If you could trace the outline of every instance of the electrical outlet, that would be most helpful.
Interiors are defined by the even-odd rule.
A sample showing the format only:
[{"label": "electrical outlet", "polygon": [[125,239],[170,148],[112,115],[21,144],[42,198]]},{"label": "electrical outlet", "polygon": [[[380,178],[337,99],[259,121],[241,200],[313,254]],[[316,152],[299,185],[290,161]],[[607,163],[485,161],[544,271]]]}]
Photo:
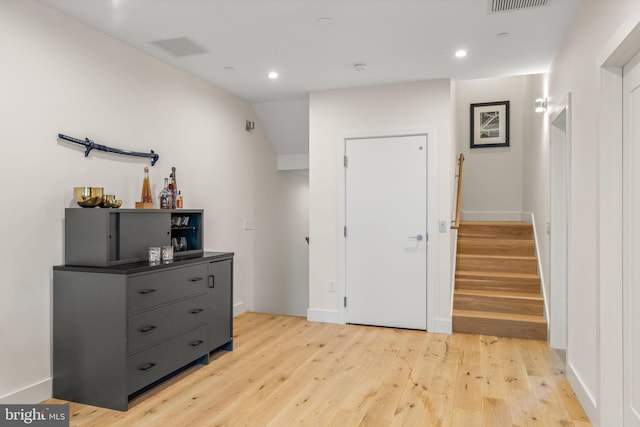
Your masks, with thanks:
[{"label": "electrical outlet", "polygon": [[328,283],[328,291],[332,293],[335,293],[336,291],[335,280],[330,280]]}]

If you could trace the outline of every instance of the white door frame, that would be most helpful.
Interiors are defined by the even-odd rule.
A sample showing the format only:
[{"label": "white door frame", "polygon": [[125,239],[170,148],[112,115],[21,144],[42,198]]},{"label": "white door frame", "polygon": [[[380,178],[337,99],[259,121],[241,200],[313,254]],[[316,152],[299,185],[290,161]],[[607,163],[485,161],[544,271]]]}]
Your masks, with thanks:
[{"label": "white door frame", "polygon": [[[622,260],[623,222],[622,218],[623,206],[623,132],[622,113],[623,97],[622,82],[622,68],[638,51],[640,44],[640,9],[636,9],[619,28],[598,56],[597,63],[600,79],[600,129],[598,137],[599,155],[599,269],[597,290],[598,294],[599,322],[598,338],[599,346],[598,372],[599,382],[599,397],[596,418],[601,424],[622,426],[624,414],[623,339],[623,289]],[[585,408],[590,415],[589,408]]]},{"label": "white door frame", "polygon": [[[551,186],[550,221],[551,226],[550,241],[550,262],[549,323],[549,343],[552,348],[567,350],[567,327],[569,291],[568,286],[570,282],[571,270],[569,263],[571,259],[570,253],[571,223],[569,219],[571,215],[571,125],[571,94],[569,93],[557,106],[549,117],[549,129]],[[560,198],[565,200],[564,208],[558,207],[554,200]],[[554,153],[560,153],[562,164],[553,161]],[[559,130],[557,123],[564,123],[564,129]],[[564,136],[561,141],[557,135],[561,130]],[[558,224],[562,224],[566,228],[562,229]]]},{"label": "white door frame", "polygon": [[637,354],[638,324],[640,319],[636,316],[638,297],[635,293],[639,285],[635,280],[639,277],[636,268],[638,252],[637,238],[640,237],[637,211],[638,207],[637,201],[634,197],[638,192],[638,184],[639,178],[636,172],[637,168],[639,135],[635,121],[640,114],[638,110],[638,87],[640,83],[640,47],[637,54],[623,69],[623,170],[623,240],[622,245],[623,261],[623,347],[624,359],[623,363],[624,385],[623,399],[624,425],[640,427],[640,402],[638,393],[640,388]]},{"label": "white door frame", "polygon": [[350,139],[394,137],[421,135],[427,136],[427,233],[428,237],[427,244],[427,331],[435,330],[435,287],[438,276],[436,234],[438,230],[437,190],[436,185],[437,181],[436,147],[435,132],[433,128],[427,127],[425,128],[347,131],[339,134],[336,143],[336,175],[338,200],[337,225],[336,235],[340,236],[338,246],[338,282],[337,286],[339,302],[339,320],[341,324],[346,324],[346,312],[343,302],[346,295],[346,247],[343,232],[346,221],[345,215],[346,197],[344,159],[346,141]]}]

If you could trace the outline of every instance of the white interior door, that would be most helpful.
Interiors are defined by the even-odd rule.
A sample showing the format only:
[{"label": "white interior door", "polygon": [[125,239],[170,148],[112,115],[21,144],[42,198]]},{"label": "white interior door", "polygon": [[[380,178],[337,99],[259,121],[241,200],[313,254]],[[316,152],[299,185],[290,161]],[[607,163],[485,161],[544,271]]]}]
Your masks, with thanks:
[{"label": "white interior door", "polygon": [[624,130],[623,143],[623,330],[624,426],[640,426],[640,261],[640,191],[640,52],[623,68],[623,126]]},{"label": "white interior door", "polygon": [[348,323],[352,323],[426,330],[427,309],[427,135],[403,136],[353,139],[345,139],[345,151],[347,159],[345,170],[345,201],[346,235],[345,240],[346,318]]}]

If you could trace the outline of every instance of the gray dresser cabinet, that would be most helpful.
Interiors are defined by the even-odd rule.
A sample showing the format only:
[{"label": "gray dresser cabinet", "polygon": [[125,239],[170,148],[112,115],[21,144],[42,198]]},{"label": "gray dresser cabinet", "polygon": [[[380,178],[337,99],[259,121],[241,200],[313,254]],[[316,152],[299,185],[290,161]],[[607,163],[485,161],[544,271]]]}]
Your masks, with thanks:
[{"label": "gray dresser cabinet", "polygon": [[53,397],[103,407],[126,411],[131,397],[153,386],[167,377],[195,363],[208,363],[210,352],[219,349],[232,350],[233,253],[221,252],[205,252],[199,255],[175,259],[171,263],[151,265],[147,260],[103,266],[63,265],[54,267],[53,302]]}]

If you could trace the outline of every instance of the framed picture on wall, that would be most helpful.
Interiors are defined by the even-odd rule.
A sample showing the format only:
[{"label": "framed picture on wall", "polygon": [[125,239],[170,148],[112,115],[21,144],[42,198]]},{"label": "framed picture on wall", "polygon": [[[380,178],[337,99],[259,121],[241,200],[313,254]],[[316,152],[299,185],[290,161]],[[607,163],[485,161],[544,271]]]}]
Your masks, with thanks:
[{"label": "framed picture on wall", "polygon": [[509,101],[478,103],[470,105],[470,148],[493,147],[509,147]]}]

